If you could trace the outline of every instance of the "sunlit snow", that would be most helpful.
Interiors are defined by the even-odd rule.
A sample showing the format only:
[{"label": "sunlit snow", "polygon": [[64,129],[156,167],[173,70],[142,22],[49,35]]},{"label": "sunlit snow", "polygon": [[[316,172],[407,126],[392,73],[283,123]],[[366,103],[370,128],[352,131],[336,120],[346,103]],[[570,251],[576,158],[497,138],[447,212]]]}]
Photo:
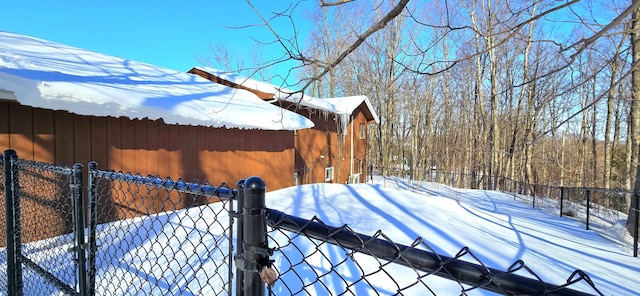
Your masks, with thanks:
[{"label": "sunlit snow", "polygon": [[213,83],[198,76],[130,60],[98,53],[32,37],[0,31],[0,93],[1,99],[15,99],[23,105],[48,109],[69,111],[81,115],[125,117],[136,119],[148,118],[154,120],[162,118],[166,123],[218,127],[275,130],[295,130],[312,127],[312,121],[299,115],[268,104],[250,92],[236,89]]},{"label": "sunlit snow", "polygon": [[273,94],[275,99],[298,104],[302,106],[339,115],[349,116],[353,114],[354,110],[363,103],[369,109],[375,122],[379,124],[379,119],[373,108],[370,101],[367,96],[362,95],[354,96],[330,98],[318,98],[311,96],[289,89],[272,84],[236,74],[209,67],[197,67],[201,70],[218,77],[242,86],[260,91],[261,92]]},{"label": "sunlit snow", "polygon": [[[625,239],[615,240],[606,239],[596,231],[587,231],[580,222],[535,208],[510,194],[494,191],[458,189],[439,184],[426,182],[411,183],[403,180],[376,178],[373,183],[348,185],[340,184],[313,184],[287,188],[267,193],[267,207],[307,219],[316,216],[329,225],[340,226],[346,223],[354,230],[370,236],[380,229],[394,242],[409,245],[420,236],[435,252],[452,257],[466,245],[483,264],[495,269],[505,270],[520,259],[545,282],[556,285],[564,284],[574,270],[582,270],[591,278],[598,289],[606,295],[633,295],[640,291],[640,259],[632,257],[631,245]],[[106,293],[127,294],[134,291],[144,295],[194,294],[208,295],[224,291],[229,268],[224,264],[229,242],[222,232],[228,225],[228,216],[221,202],[200,207],[118,222],[120,226],[100,225],[98,258],[111,258],[98,260],[98,296]],[[305,290],[312,295],[328,295],[348,289],[357,295],[395,295],[398,288],[416,282],[416,273],[406,267],[387,265],[384,272],[372,273],[367,278],[377,292],[363,282],[348,288],[341,278],[358,281],[361,273],[379,269],[379,262],[363,254],[355,254],[356,263],[344,264],[324,278],[322,283],[311,284]],[[318,249],[315,244],[303,237],[294,238],[295,247],[288,245],[289,238],[279,232],[272,232],[272,241],[285,246],[273,256],[276,269],[283,270],[288,263],[307,256],[307,263],[295,272],[284,274],[272,289],[277,296],[287,294],[288,290],[302,288],[304,278],[307,284],[315,281],[318,274],[328,273],[346,254],[342,248],[324,244]],[[459,295],[461,290],[457,283],[434,276],[429,276],[423,279],[437,295]],[[423,285],[417,285],[403,291],[404,295],[425,295],[430,293]],[[56,253],[42,248],[28,251],[31,255],[52,256],[72,256],[67,253]],[[572,289],[596,294],[584,281],[571,285]],[[495,295],[489,292],[474,288],[468,295]],[[465,256],[463,260],[478,263],[473,257]],[[26,283],[30,289],[37,288],[33,283]],[[526,272],[518,274],[534,277]],[[221,249],[212,251],[215,245]],[[126,241],[125,250],[121,244]]]}]

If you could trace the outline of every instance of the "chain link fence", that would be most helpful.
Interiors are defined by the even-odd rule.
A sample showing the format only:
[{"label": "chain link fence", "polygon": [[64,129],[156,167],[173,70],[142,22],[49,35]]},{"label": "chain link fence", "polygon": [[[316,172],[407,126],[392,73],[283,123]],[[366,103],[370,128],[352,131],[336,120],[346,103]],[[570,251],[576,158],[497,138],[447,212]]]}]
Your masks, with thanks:
[{"label": "chain link fence", "polygon": [[232,191],[225,185],[217,187],[207,183],[188,183],[181,180],[162,179],[100,170],[94,167],[90,169],[92,209],[100,209],[92,212],[91,219],[96,227],[90,230],[90,236],[95,236],[94,257],[90,259],[90,270],[95,270],[94,280],[96,295],[229,295],[231,290],[232,250],[233,246],[231,229],[233,222],[228,214]]},{"label": "chain link fence", "polygon": [[[3,202],[0,203],[0,225],[1,229],[6,230],[7,222],[5,203],[9,201],[5,195],[5,176],[4,153],[0,159],[0,198]],[[0,274],[3,275],[5,274],[8,275],[7,264],[7,251],[6,244],[7,240],[6,235],[6,231],[0,231]],[[7,288],[8,284],[8,277],[4,276],[0,276],[0,292],[5,292]]]},{"label": "chain link fence", "polygon": [[217,187],[205,182],[189,182],[101,170],[92,162],[87,170],[78,164],[71,168],[18,159],[14,151],[7,150],[3,156],[2,195],[5,201],[3,214],[6,220],[3,244],[0,294],[9,295],[232,295],[233,240],[232,230],[234,226],[230,199],[236,193],[224,183]]},{"label": "chain link fence", "polygon": [[455,290],[464,295],[480,289],[502,294],[586,295],[601,294],[588,276],[577,269],[563,284],[544,283],[523,261],[516,262],[507,270],[496,270],[485,265],[466,247],[450,258],[439,254],[424,240],[419,238],[409,245],[396,244],[380,230],[371,236],[354,232],[347,225],[335,228],[318,219],[306,220],[264,207],[265,187],[263,180],[254,177],[239,181],[235,190],[224,184],[217,186],[204,182],[190,182],[102,170],[93,162],[86,169],[79,165],[69,168],[11,158],[9,171],[6,166],[8,157],[5,151],[3,180],[6,220],[6,247],[0,254],[6,258],[0,293],[28,295],[360,295],[446,295]]},{"label": "chain link fence", "polygon": [[514,197],[532,205],[532,207],[541,208],[558,215],[572,217],[584,223],[587,229],[592,225],[596,225],[605,229],[613,229],[620,220],[626,220],[630,208],[638,209],[631,204],[634,192],[628,190],[595,188],[544,185],[528,183],[503,177],[467,174],[460,174],[452,172],[430,171],[425,181],[439,183],[459,188],[497,190],[512,193]]},{"label": "chain link fence", "polygon": [[[369,236],[355,232],[346,225],[339,227],[329,226],[316,217],[309,221],[274,210],[268,210],[267,221],[272,230],[268,232],[269,244],[274,246],[273,266],[281,277],[269,290],[270,295],[450,295],[452,291],[458,290],[460,295],[467,295],[475,290],[486,290],[503,295],[587,295],[602,294],[587,275],[578,270],[568,276],[565,285],[555,285],[546,283],[522,261],[516,261],[506,272],[488,267],[475,256],[471,250],[464,248],[453,257],[439,255],[425,240],[418,238],[410,245],[403,245],[394,242],[381,231]],[[581,290],[573,289],[577,285]]]},{"label": "chain link fence", "polygon": [[[75,263],[77,259],[72,251],[74,246],[74,237],[71,233],[74,220],[72,190],[73,169],[42,163],[13,159],[11,161],[15,171],[19,173],[19,182],[12,182],[14,193],[21,197],[8,206],[12,211],[13,220],[7,218],[7,226],[14,224],[7,228],[6,236],[15,238],[11,247],[6,239],[6,248],[14,248],[16,252],[7,258],[7,271],[15,272],[14,277],[21,277],[21,281],[15,281],[15,289],[22,292],[26,295],[37,295],[62,293],[71,294],[78,281]],[[17,176],[7,175],[4,178],[14,178]]]}]

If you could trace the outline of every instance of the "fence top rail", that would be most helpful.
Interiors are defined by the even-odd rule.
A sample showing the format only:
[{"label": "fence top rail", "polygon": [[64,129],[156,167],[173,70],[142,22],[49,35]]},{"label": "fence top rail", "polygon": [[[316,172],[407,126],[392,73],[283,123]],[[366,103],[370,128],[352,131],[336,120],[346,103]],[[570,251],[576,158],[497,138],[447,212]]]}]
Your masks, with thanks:
[{"label": "fence top rail", "polygon": [[69,167],[56,165],[48,163],[30,160],[22,159],[18,158],[16,161],[16,164],[22,167],[30,167],[53,172],[60,174],[69,175],[73,173],[73,169]]},{"label": "fence top rail", "polygon": [[571,188],[569,189],[576,190],[581,190],[595,192],[615,193],[616,194],[633,194],[633,191],[626,190],[620,189],[615,189],[597,188]]},{"label": "fence top rail", "polygon": [[[499,293],[523,295],[594,295],[567,287],[579,281],[584,281],[592,287],[596,293],[601,294],[588,276],[579,270],[575,270],[564,285],[556,285],[544,282],[520,260],[515,263],[506,271],[491,268],[480,262],[478,264],[461,260],[458,256],[452,257],[437,254],[433,250],[429,251],[415,248],[416,245],[423,245],[430,249],[424,240],[419,237],[411,246],[395,243],[379,231],[373,236],[363,235],[352,230],[346,225],[339,227],[334,227],[327,225],[315,216],[311,221],[272,209],[267,209],[267,224],[271,227],[288,231],[326,242],[348,249],[399,264],[475,287]],[[515,272],[523,268],[532,273],[536,279],[515,274]],[[465,247],[459,254],[471,253],[469,249]]]},{"label": "fence top rail", "polygon": [[548,185],[528,183],[521,181],[511,179],[504,177],[496,177],[510,182],[521,184],[525,186],[533,186],[547,188],[556,189],[577,190],[597,192],[606,192],[624,194],[631,194],[634,192],[631,190],[611,188],[586,187],[582,187],[560,186]]},{"label": "fence top rail", "polygon": [[181,179],[173,180],[168,177],[164,179],[157,176],[149,175],[145,177],[139,174],[124,173],[120,171],[108,170],[91,169],[91,173],[94,177],[120,181],[128,183],[132,183],[159,188],[176,190],[183,193],[196,194],[219,197],[225,199],[234,199],[237,195],[237,190],[230,188],[225,182],[218,186],[211,185],[208,181],[202,183],[194,182],[186,182]]},{"label": "fence top rail", "polygon": [[588,187],[565,187],[541,185],[530,184],[526,183],[522,183],[523,185],[540,187],[560,190],[561,189],[572,191],[580,191],[601,192],[619,194],[633,194],[634,192],[629,190],[619,189],[608,189],[604,188]]}]

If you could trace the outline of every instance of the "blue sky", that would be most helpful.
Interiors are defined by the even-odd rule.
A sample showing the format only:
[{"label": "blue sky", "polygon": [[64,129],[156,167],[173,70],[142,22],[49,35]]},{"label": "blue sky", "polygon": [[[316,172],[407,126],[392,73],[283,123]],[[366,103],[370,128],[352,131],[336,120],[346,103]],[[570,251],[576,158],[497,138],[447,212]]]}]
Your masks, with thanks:
[{"label": "blue sky", "polygon": [[[102,1],[70,0],[62,1],[23,0],[6,2],[2,6],[2,17],[0,17],[0,30],[32,36],[128,59],[140,61],[177,70],[184,71],[199,65],[197,56],[210,56],[210,45],[221,44],[235,55],[246,62],[251,62],[257,49],[265,59],[282,54],[278,48],[273,46],[267,49],[263,47],[258,49],[254,38],[263,41],[271,41],[275,38],[263,27],[259,28],[231,29],[224,26],[236,27],[260,23],[260,19],[245,1],[230,1],[196,0],[192,1],[142,0],[131,1],[125,0]],[[270,17],[272,12],[285,10],[289,5],[289,1],[268,1],[254,0],[253,3],[265,17]],[[302,15],[304,9],[311,6],[313,2],[304,2],[296,10],[298,16]],[[304,18],[298,17],[295,22],[298,29],[305,27]],[[287,24],[281,21],[277,29],[288,30]]]}]

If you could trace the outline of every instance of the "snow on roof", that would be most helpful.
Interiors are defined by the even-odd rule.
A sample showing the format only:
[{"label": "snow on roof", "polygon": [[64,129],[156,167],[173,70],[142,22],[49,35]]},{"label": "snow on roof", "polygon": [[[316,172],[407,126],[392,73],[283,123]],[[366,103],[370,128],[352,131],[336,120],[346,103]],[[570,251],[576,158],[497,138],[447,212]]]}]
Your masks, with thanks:
[{"label": "snow on roof", "polygon": [[197,68],[210,74],[242,86],[262,92],[273,94],[275,99],[293,103],[298,103],[303,106],[340,115],[350,115],[364,102],[376,124],[379,123],[379,119],[368,97],[363,95],[331,98],[317,98],[299,93],[289,89],[232,73],[209,67],[197,67]]},{"label": "snow on roof", "polygon": [[214,83],[198,76],[139,62],[98,53],[32,37],[0,31],[0,95],[2,99],[16,100],[24,105],[55,110],[64,110],[81,115],[125,117],[136,119],[148,118],[154,120],[162,118],[167,124],[198,125],[216,127],[274,130],[295,130],[313,127],[313,123],[305,117],[269,104],[250,92]]}]

